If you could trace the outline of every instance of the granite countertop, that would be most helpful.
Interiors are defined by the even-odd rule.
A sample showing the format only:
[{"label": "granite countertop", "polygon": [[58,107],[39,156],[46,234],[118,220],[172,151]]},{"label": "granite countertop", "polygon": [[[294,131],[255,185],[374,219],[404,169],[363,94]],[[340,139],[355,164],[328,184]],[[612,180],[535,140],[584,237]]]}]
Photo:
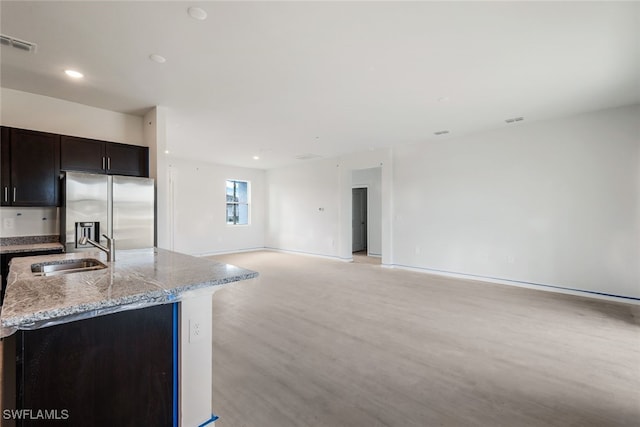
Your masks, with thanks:
[{"label": "granite countertop", "polygon": [[[11,265],[4,302],[0,316],[1,336],[7,336],[19,329],[32,329],[125,310],[179,301],[183,294],[190,291],[258,277],[257,272],[205,259],[156,248],[135,250],[123,250],[116,252],[116,262],[107,262],[105,253],[101,251],[47,255],[32,257],[14,258]],[[55,262],[72,259],[95,258],[107,265],[105,269],[48,276],[35,276],[31,270],[31,264]]]},{"label": "granite countertop", "polygon": [[53,250],[64,250],[64,245],[60,244],[60,239],[58,235],[48,235],[44,236],[32,236],[10,237],[0,238],[0,254],[18,253],[25,252],[33,252]]},{"label": "granite countertop", "polygon": [[0,246],[0,254],[18,253],[25,252],[35,252],[53,250],[64,250],[64,246],[58,242],[56,243],[41,243],[29,244],[7,245]]}]

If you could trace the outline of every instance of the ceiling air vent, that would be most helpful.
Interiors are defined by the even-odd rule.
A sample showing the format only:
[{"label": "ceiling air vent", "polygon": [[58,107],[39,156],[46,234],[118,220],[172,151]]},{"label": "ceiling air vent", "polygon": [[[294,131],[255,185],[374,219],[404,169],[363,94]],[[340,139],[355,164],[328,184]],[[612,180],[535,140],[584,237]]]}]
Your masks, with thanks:
[{"label": "ceiling air vent", "polygon": [[312,159],[319,158],[322,156],[315,154],[310,153],[306,153],[304,154],[300,154],[295,156],[295,159],[300,160],[307,160]]},{"label": "ceiling air vent", "polygon": [[33,53],[36,53],[37,45],[33,43],[2,34],[0,37],[0,44],[3,46],[8,46],[13,47],[20,50]]},{"label": "ceiling air vent", "polygon": [[510,124],[511,123],[522,121],[524,120],[524,117],[516,117],[514,118],[506,119],[505,122]]}]

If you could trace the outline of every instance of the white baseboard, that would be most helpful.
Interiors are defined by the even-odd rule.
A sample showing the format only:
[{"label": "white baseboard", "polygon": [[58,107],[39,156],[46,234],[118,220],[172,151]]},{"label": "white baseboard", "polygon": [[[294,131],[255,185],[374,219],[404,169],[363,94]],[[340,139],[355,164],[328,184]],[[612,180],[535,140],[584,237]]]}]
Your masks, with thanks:
[{"label": "white baseboard", "polygon": [[290,250],[281,249],[269,247],[265,247],[264,250],[267,250],[277,252],[309,256],[320,258],[340,261],[345,262],[353,262],[353,257],[345,258],[336,256],[326,255],[309,252]]},{"label": "white baseboard", "polygon": [[226,251],[219,251],[199,253],[195,254],[191,254],[192,256],[201,257],[221,255],[232,254],[237,253],[250,252],[264,250],[267,248],[261,247],[255,247],[253,248],[248,248],[238,249]]},{"label": "white baseboard", "polygon": [[388,268],[395,268],[409,271],[455,278],[469,280],[498,284],[552,292],[592,298],[625,303],[629,304],[640,305],[640,298],[621,296],[593,291],[567,288],[559,286],[542,284],[520,281],[505,279],[495,278],[477,275],[444,271],[426,268],[408,266],[393,264],[385,264],[381,267]]},{"label": "white baseboard", "polygon": [[[505,285],[565,294],[637,305],[640,305],[640,298],[615,295],[600,292],[585,290],[567,288],[559,286],[496,278],[477,275],[453,272],[439,270],[420,267],[416,267],[394,264],[382,264],[381,268],[394,268],[427,274],[432,274],[447,277]],[[256,247],[229,251],[211,252],[193,255],[201,257],[266,250],[276,252],[307,256],[344,262],[353,262],[353,257],[345,258],[302,251],[288,250],[269,247]],[[377,255],[367,255],[374,257],[380,257]]]},{"label": "white baseboard", "polygon": [[327,259],[340,261],[345,262],[353,262],[353,258],[343,258],[336,256],[325,255],[308,252],[291,250],[287,250],[269,247],[255,247],[253,248],[248,248],[225,251],[219,251],[191,254],[192,256],[201,257],[232,254],[248,252],[261,251],[269,251],[293,254],[298,255],[310,256],[314,257]]}]

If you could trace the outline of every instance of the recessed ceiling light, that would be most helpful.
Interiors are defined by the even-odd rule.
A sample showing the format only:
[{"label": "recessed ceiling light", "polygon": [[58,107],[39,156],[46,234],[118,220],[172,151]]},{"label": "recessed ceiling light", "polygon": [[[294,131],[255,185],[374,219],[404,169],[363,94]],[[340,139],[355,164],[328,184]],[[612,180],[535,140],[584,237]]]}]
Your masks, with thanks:
[{"label": "recessed ceiling light", "polygon": [[188,8],[188,15],[197,20],[205,20],[207,17],[207,13],[204,9],[197,7],[192,7]]},{"label": "recessed ceiling light", "polygon": [[149,57],[149,59],[157,63],[159,63],[161,64],[166,62],[166,58],[158,54],[151,54]]},{"label": "recessed ceiling light", "polygon": [[169,150],[165,150],[164,152],[165,154],[169,154]]},{"label": "recessed ceiling light", "polygon": [[259,160],[260,158],[260,157],[256,155],[257,156],[253,156],[254,161],[255,160]]},{"label": "recessed ceiling light", "polygon": [[81,73],[75,70],[70,69],[66,69],[68,70],[65,70],[65,74],[70,77],[75,79],[79,79],[84,77],[85,76]]}]

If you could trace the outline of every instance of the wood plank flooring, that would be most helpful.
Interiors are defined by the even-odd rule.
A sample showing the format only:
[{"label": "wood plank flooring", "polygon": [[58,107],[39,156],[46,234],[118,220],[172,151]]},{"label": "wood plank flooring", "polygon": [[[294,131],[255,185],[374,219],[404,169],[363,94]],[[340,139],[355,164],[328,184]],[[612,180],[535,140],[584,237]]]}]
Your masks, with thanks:
[{"label": "wood plank flooring", "polygon": [[220,290],[213,298],[214,412],[221,417],[215,427],[246,427],[497,426],[640,426],[640,311],[638,306],[390,269],[366,263],[349,263],[266,251],[211,257],[217,260],[260,271],[261,277]]}]

